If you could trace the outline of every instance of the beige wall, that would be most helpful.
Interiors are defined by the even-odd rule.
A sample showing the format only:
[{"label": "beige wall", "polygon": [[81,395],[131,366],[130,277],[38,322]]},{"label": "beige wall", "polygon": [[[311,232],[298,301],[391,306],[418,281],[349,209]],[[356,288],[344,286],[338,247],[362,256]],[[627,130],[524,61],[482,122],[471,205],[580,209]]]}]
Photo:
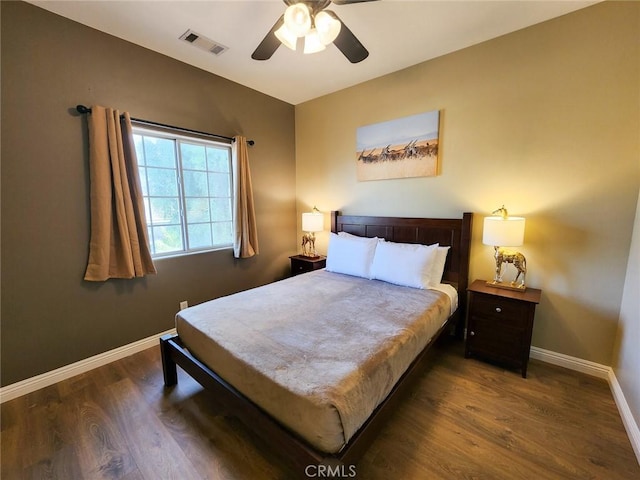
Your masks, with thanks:
[{"label": "beige wall", "polygon": [[[640,181],[639,44],[640,3],[604,3],[296,106],[296,183],[299,214],[316,204],[323,212],[341,208],[345,213],[414,216],[458,216],[465,211],[476,211],[471,266],[472,278],[489,278],[492,273],[492,248],[481,244],[482,217],[504,203],[511,213],[527,217],[525,245],[519,249],[528,257],[528,284],[544,290],[536,316],[533,345],[610,366],[611,362]],[[436,109],[441,111],[441,173],[438,177],[357,182],[355,170],[355,136],[357,127]],[[326,250],[327,233],[318,238],[319,250]],[[376,61],[374,51],[367,61]]]},{"label": "beige wall", "polygon": [[[26,3],[2,1],[2,13],[2,298],[2,385],[6,385],[115,348],[172,328],[179,301],[186,300],[192,304],[281,278],[289,272],[289,257],[296,249],[295,190],[294,107],[227,80],[73,22]],[[85,119],[72,111],[78,103],[106,105],[129,111],[134,117],[225,135],[243,134],[257,142],[249,151],[252,172],[261,254],[255,258],[235,262],[229,250],[156,261],[158,274],[144,279],[91,283],[82,281],[88,254],[89,230],[88,149]]]}]

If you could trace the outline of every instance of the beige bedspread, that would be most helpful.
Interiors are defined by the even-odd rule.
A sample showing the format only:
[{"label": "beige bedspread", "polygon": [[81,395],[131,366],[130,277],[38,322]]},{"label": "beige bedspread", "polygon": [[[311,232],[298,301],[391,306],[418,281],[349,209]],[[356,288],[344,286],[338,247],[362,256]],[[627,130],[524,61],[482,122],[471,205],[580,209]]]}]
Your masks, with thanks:
[{"label": "beige bedspread", "polygon": [[318,270],[261,287],[214,300],[180,311],[176,318],[177,333],[192,353],[269,414],[318,449],[331,454],[339,451],[387,395],[412,361],[444,323],[450,312],[450,298],[441,292],[396,286],[388,283]]}]

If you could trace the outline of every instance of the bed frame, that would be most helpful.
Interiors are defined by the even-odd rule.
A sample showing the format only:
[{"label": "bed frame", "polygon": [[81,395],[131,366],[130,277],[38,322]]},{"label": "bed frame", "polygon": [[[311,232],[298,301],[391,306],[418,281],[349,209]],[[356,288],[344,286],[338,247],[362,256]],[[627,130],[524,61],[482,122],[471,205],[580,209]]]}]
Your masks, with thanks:
[{"label": "bed frame", "polygon": [[305,467],[312,465],[327,465],[329,469],[344,465],[355,465],[368,448],[403,395],[420,376],[427,361],[427,352],[439,336],[454,323],[457,336],[462,336],[466,311],[466,292],[468,281],[472,218],[472,213],[464,213],[462,219],[439,219],[363,216],[347,216],[331,212],[331,232],[343,231],[361,236],[382,238],[396,242],[429,244],[438,243],[442,246],[450,246],[442,280],[456,284],[460,293],[458,310],[439,331],[411,364],[387,397],[374,411],[365,423],[344,447],[336,454],[329,454],[316,450],[292,432],[285,428],[191,354],[177,335],[165,335],[160,340],[165,386],[170,387],[177,383],[177,364],[205,388],[213,393],[229,414],[237,417],[283,456],[303,478]]}]

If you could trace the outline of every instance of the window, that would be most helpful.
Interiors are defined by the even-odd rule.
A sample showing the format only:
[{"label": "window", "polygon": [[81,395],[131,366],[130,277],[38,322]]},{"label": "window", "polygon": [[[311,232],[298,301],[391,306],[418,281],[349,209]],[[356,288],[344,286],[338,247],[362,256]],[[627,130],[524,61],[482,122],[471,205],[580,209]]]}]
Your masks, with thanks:
[{"label": "window", "polygon": [[233,242],[232,205],[231,147],[227,144],[134,127],[133,131],[144,202],[151,253],[154,258],[214,249],[231,247]]}]

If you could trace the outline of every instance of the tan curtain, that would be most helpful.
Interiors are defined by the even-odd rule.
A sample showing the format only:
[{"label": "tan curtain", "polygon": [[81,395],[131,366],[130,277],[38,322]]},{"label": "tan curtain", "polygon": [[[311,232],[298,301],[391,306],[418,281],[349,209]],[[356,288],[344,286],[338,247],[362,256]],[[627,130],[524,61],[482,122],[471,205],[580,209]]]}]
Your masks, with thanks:
[{"label": "tan curtain", "polygon": [[84,279],[88,281],[104,281],[110,278],[133,278],[156,272],[149,250],[143,199],[141,189],[130,118],[126,112],[121,116],[119,111],[94,105],[88,117],[90,153],[90,169],[91,233],[89,257]]},{"label": "tan curtain", "polygon": [[235,194],[234,199],[234,258],[248,258],[258,254],[259,252],[256,222],[251,178],[249,165],[247,141],[244,136],[235,136],[232,146],[232,156]]}]

